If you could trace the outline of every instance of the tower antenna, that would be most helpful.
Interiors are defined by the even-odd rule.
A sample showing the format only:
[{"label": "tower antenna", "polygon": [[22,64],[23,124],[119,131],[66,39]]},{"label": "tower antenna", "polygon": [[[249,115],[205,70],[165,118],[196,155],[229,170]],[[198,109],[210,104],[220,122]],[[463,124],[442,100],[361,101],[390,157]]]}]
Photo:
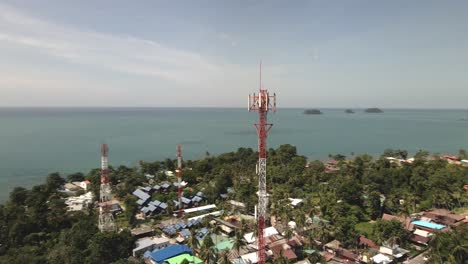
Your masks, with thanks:
[{"label": "tower antenna", "polygon": [[115,231],[116,227],[113,215],[111,211],[111,189],[109,181],[108,158],[108,148],[107,144],[101,144],[101,173],[100,196],[100,202],[99,219],[98,226],[101,232]]},{"label": "tower antenna", "polygon": [[178,166],[177,170],[178,182],[178,206],[179,204],[178,217],[181,218],[182,216],[182,209],[183,211],[182,204],[182,188],[181,184],[182,172],[182,150],[181,145],[178,145],[177,148],[177,156]]},{"label": "tower antenna", "polygon": [[261,68],[262,64],[260,61],[260,83],[259,94],[248,95],[248,110],[258,112],[259,120],[255,125],[258,136],[258,146],[259,158],[257,167],[258,181],[258,215],[257,213],[258,236],[257,240],[258,246],[258,264],[265,264],[266,255],[265,250],[265,242],[264,233],[268,202],[268,195],[266,185],[267,140],[268,133],[273,124],[267,123],[267,114],[270,110],[276,113],[276,94],[270,95],[266,89],[262,89],[261,78],[262,71]]}]

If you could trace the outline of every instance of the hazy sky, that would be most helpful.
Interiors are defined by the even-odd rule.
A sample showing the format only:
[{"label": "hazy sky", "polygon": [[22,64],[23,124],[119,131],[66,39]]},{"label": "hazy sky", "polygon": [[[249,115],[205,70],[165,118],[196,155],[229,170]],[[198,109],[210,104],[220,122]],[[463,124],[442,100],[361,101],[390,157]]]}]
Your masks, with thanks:
[{"label": "hazy sky", "polygon": [[278,107],[367,107],[468,108],[468,1],[377,1],[371,0],[327,1],[263,1],[257,0],[233,1],[140,1],[50,0],[44,1],[0,0],[0,106],[192,106],[245,107],[247,94],[258,90],[258,61],[263,60],[263,86],[278,94]]}]

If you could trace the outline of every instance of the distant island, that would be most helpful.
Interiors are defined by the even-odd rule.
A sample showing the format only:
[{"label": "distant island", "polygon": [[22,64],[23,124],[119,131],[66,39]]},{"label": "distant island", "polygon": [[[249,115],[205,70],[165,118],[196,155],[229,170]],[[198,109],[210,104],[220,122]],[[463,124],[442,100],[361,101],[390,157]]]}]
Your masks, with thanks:
[{"label": "distant island", "polygon": [[346,108],[345,113],[350,113],[348,114],[356,113],[351,109],[347,109]]},{"label": "distant island", "polygon": [[316,109],[306,109],[305,111],[304,109],[304,114],[311,115],[318,115],[323,114],[320,110]]},{"label": "distant island", "polygon": [[383,113],[383,110],[382,110],[378,108],[368,108],[364,110],[364,112],[369,113]]}]

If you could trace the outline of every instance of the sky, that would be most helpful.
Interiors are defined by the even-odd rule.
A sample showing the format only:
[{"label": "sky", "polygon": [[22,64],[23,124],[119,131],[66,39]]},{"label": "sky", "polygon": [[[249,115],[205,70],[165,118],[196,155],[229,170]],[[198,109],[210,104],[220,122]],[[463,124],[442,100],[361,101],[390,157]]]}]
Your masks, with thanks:
[{"label": "sky", "polygon": [[259,62],[262,61],[262,87],[277,94],[278,107],[403,108],[468,108],[468,1],[397,0],[387,1],[360,0],[344,1],[296,1],[258,0],[192,1],[50,0],[46,1],[24,0],[0,0],[0,107],[18,106],[121,107],[246,107],[247,95],[259,90]]}]

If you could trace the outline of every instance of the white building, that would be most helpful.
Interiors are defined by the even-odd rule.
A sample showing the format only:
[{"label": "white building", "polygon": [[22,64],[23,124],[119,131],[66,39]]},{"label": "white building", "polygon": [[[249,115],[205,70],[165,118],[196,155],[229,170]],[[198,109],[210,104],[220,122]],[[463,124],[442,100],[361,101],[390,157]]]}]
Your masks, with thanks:
[{"label": "white building", "polygon": [[91,186],[91,182],[87,180],[80,182],[79,186],[86,191],[88,191],[89,190]]},{"label": "white building", "polygon": [[140,239],[136,241],[136,246],[133,250],[133,256],[136,257],[141,255],[145,252],[148,251],[152,251],[156,249],[161,249],[166,247],[170,245],[170,241],[168,238],[164,237],[146,237]]},{"label": "white building", "polygon": [[92,203],[93,199],[93,194],[92,192],[88,192],[84,194],[76,197],[70,197],[66,199],[65,203],[67,206],[69,211],[78,211],[82,210]]}]

